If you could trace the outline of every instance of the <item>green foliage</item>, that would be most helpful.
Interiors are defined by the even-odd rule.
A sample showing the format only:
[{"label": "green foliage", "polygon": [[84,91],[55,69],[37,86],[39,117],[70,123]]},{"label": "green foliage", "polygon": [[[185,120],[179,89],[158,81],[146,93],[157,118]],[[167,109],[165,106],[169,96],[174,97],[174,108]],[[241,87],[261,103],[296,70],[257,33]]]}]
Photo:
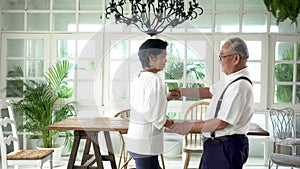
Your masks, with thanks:
[{"label": "green foliage", "polygon": [[264,3],[268,11],[270,11],[272,14],[277,20],[277,25],[281,22],[285,21],[288,17],[292,22],[290,23],[296,23],[297,25],[297,19],[298,15],[300,12],[300,1],[298,0],[264,0]]},{"label": "green foliage", "polygon": [[[18,112],[23,113],[23,118],[24,124],[21,128],[26,131],[31,132],[35,135],[41,136],[43,146],[47,148],[51,148],[55,144],[55,140],[58,136],[59,132],[58,130],[47,130],[46,127],[47,126],[64,119],[68,117],[76,114],[76,102],[72,102],[64,103],[60,96],[63,91],[61,86],[64,86],[67,75],[72,66],[68,61],[61,61],[50,67],[45,75],[46,82],[42,82],[34,81],[25,82],[19,79],[18,82],[22,83],[25,90],[17,88],[16,89],[23,93],[23,98],[18,101],[13,101],[14,108]],[[70,148],[72,141],[71,137],[71,133],[64,131],[66,135],[66,139],[65,144]]]},{"label": "green foliage", "polygon": [[[184,75],[186,72],[186,79],[184,80],[204,80],[205,78],[205,64],[202,62],[196,63],[192,61],[187,61],[186,64],[186,68],[185,70],[184,63],[181,59],[180,55],[180,51],[173,45],[175,44],[170,43],[170,51],[168,54],[168,60],[166,67],[165,75],[165,79],[170,80],[180,81],[183,80]],[[174,82],[170,82],[166,83],[166,91],[167,93],[169,89],[183,87],[182,83]],[[199,83],[187,83],[184,87],[191,88],[195,88],[204,87],[204,85]],[[194,100],[196,99],[187,98],[187,100]]]},{"label": "green foliage", "polygon": [[[293,81],[294,71],[294,66],[293,64],[289,64],[281,63],[275,65],[275,81],[278,82],[291,82]],[[278,102],[281,103],[290,103],[292,102],[292,98],[293,88],[291,85],[277,85],[275,90],[276,92],[275,94]],[[294,48],[292,47],[282,55],[282,60],[293,60],[294,58]],[[297,69],[297,79],[299,79],[300,75],[300,69]],[[300,55],[299,51],[300,47],[300,45],[299,44],[298,47],[298,59]],[[300,100],[300,95],[298,91],[297,96],[298,100]]]}]

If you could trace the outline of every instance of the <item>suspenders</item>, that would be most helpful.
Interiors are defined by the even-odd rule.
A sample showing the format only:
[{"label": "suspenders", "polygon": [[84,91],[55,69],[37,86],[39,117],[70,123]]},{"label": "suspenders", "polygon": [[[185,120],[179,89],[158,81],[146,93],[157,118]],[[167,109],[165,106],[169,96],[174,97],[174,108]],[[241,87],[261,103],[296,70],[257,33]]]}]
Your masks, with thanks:
[{"label": "suspenders", "polygon": [[[218,114],[223,98],[225,92],[230,85],[235,82],[242,79],[247,80],[252,86],[252,83],[250,79],[244,76],[240,76],[242,77],[239,77],[231,82],[231,83],[228,84],[222,93],[218,101],[214,117],[215,119],[218,115]],[[212,131],[211,133],[211,137],[214,138],[215,136],[215,131]]]}]

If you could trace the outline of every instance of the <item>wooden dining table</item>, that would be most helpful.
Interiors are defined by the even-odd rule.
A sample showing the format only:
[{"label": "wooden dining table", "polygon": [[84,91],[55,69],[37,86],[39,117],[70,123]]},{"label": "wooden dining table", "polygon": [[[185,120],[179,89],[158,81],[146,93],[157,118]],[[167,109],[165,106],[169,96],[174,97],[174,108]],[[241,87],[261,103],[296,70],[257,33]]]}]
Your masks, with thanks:
[{"label": "wooden dining table", "polygon": [[[103,161],[110,161],[111,167],[113,169],[117,169],[115,157],[112,142],[110,136],[110,132],[114,131],[122,133],[127,133],[129,122],[128,120],[123,118],[107,117],[81,117],[73,116],[53,124],[46,127],[47,129],[52,130],[70,130],[74,131],[74,139],[68,164],[67,168],[70,169],[88,168],[92,168],[103,169]],[[261,128],[260,126],[254,123],[251,123],[250,130],[247,135],[265,136],[269,136],[269,133]],[[104,133],[104,137],[106,146],[107,147],[108,155],[101,154],[99,146],[98,133],[102,131]],[[82,157],[80,165],[75,165],[76,158],[80,143],[82,139],[86,140],[85,146]],[[94,152],[92,155],[90,151],[92,145]],[[95,164],[96,162],[96,166],[92,166]]]}]

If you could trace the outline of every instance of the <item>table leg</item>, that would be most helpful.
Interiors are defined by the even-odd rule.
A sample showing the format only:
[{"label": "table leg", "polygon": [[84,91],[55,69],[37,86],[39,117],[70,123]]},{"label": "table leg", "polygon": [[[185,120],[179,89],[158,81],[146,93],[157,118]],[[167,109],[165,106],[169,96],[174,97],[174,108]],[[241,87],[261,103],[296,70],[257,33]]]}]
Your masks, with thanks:
[{"label": "table leg", "polygon": [[[89,138],[88,141],[89,139],[89,145],[93,144],[94,154],[95,157],[92,163],[96,162],[97,164],[97,169],[104,169],[103,162],[103,160],[100,150],[98,138],[98,132],[86,132]],[[89,147],[90,149],[90,146]]]},{"label": "table leg", "polygon": [[110,131],[104,131],[104,134],[107,147],[108,151],[108,157],[111,164],[112,169],[117,169],[115,158],[114,152],[111,139],[109,132]]},{"label": "table leg", "polygon": [[78,149],[81,137],[81,136],[80,132],[75,130],[74,133],[74,139],[72,148],[69,161],[68,164],[67,169],[71,169],[75,167],[74,166],[75,162]]},{"label": "table leg", "polygon": [[[104,135],[106,144],[108,151],[108,155],[101,155],[98,138],[98,132],[92,131],[76,131],[75,129],[74,134],[74,140],[67,169],[80,168],[84,167],[85,168],[95,168],[91,166],[96,162],[97,164],[97,169],[104,169],[103,162],[104,161],[110,161],[111,167],[113,169],[117,169],[112,143],[109,131],[104,131]],[[75,163],[78,150],[81,138],[82,139],[86,139],[86,144],[84,150],[82,159],[81,164],[80,166],[75,166]],[[89,154],[91,144],[93,144],[94,154],[94,155]]]},{"label": "table leg", "polygon": [[85,148],[84,148],[81,164],[82,166],[85,165],[86,162],[90,159],[92,159],[90,158],[94,155],[89,154],[91,145],[91,140],[90,138],[86,138]]}]

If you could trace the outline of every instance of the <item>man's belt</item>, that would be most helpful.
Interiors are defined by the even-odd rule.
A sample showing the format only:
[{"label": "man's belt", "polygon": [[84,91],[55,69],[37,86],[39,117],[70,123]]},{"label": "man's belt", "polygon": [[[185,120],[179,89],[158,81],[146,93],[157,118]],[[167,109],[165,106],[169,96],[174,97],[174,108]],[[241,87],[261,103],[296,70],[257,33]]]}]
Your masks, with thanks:
[{"label": "man's belt", "polygon": [[240,138],[244,138],[245,136],[245,134],[234,134],[232,135],[228,135],[219,137],[211,138],[203,137],[203,141],[211,144],[219,144],[223,142],[229,141],[233,139]]}]

